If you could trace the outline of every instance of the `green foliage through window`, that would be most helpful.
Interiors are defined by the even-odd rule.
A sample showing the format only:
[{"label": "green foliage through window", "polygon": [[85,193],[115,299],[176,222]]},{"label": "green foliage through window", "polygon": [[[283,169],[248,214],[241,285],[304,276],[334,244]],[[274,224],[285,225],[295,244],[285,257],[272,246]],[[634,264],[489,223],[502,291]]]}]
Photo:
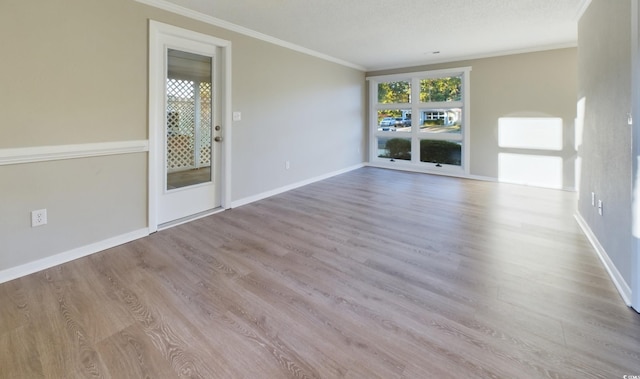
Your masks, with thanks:
[{"label": "green foliage through window", "polygon": [[378,103],[384,104],[395,103],[410,103],[411,85],[409,81],[398,81],[396,82],[386,82],[378,84]]},{"label": "green foliage through window", "polygon": [[420,82],[420,102],[440,102],[461,101],[461,90],[462,80],[460,76],[456,76],[454,77],[447,77],[432,79],[422,79]]},{"label": "green foliage through window", "polygon": [[389,158],[396,159],[407,160],[411,160],[411,142],[409,139],[395,138],[387,140],[385,148],[389,153]]},{"label": "green foliage through window", "polygon": [[420,159],[422,162],[426,162],[455,165],[461,165],[461,144],[455,142],[443,140],[420,140]]}]

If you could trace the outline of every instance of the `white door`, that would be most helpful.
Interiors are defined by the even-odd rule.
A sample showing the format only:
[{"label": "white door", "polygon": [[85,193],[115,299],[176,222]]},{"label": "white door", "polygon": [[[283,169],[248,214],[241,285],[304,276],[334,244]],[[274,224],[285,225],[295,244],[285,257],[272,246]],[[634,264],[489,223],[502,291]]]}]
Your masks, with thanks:
[{"label": "white door", "polygon": [[171,225],[204,214],[210,213],[221,207],[222,177],[223,122],[225,118],[223,106],[224,92],[222,65],[223,47],[212,37],[162,24],[152,22],[150,44],[150,172],[150,203],[150,229]]}]

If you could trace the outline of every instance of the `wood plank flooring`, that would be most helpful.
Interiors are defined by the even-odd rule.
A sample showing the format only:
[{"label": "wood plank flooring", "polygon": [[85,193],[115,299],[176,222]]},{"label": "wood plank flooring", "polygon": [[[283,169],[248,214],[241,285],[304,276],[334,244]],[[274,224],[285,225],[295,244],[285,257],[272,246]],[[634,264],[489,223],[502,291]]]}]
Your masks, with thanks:
[{"label": "wood plank flooring", "polygon": [[622,378],[626,375],[640,375],[640,315],[625,306],[595,253],[573,219],[575,193],[370,168],[364,168],[264,200],[169,229],[131,243],[0,285],[0,378],[554,378]]}]

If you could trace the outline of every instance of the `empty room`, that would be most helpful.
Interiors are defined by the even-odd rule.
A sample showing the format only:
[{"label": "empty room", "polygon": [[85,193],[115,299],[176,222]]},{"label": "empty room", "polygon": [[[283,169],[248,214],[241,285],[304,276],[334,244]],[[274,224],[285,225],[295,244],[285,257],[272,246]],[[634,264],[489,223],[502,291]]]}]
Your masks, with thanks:
[{"label": "empty room", "polygon": [[389,1],[199,0],[1,0],[0,5],[0,105],[0,378],[640,378],[640,27],[639,0],[393,0]]}]

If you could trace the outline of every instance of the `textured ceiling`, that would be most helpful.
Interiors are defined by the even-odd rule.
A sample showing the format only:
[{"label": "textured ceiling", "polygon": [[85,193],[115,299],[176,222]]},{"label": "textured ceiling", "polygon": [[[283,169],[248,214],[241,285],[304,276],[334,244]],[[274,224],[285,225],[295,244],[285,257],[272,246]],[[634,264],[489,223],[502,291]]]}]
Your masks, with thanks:
[{"label": "textured ceiling", "polygon": [[526,51],[542,50],[577,45],[577,18],[589,0],[169,0],[169,2],[207,15],[352,64],[368,70],[409,66]]}]

